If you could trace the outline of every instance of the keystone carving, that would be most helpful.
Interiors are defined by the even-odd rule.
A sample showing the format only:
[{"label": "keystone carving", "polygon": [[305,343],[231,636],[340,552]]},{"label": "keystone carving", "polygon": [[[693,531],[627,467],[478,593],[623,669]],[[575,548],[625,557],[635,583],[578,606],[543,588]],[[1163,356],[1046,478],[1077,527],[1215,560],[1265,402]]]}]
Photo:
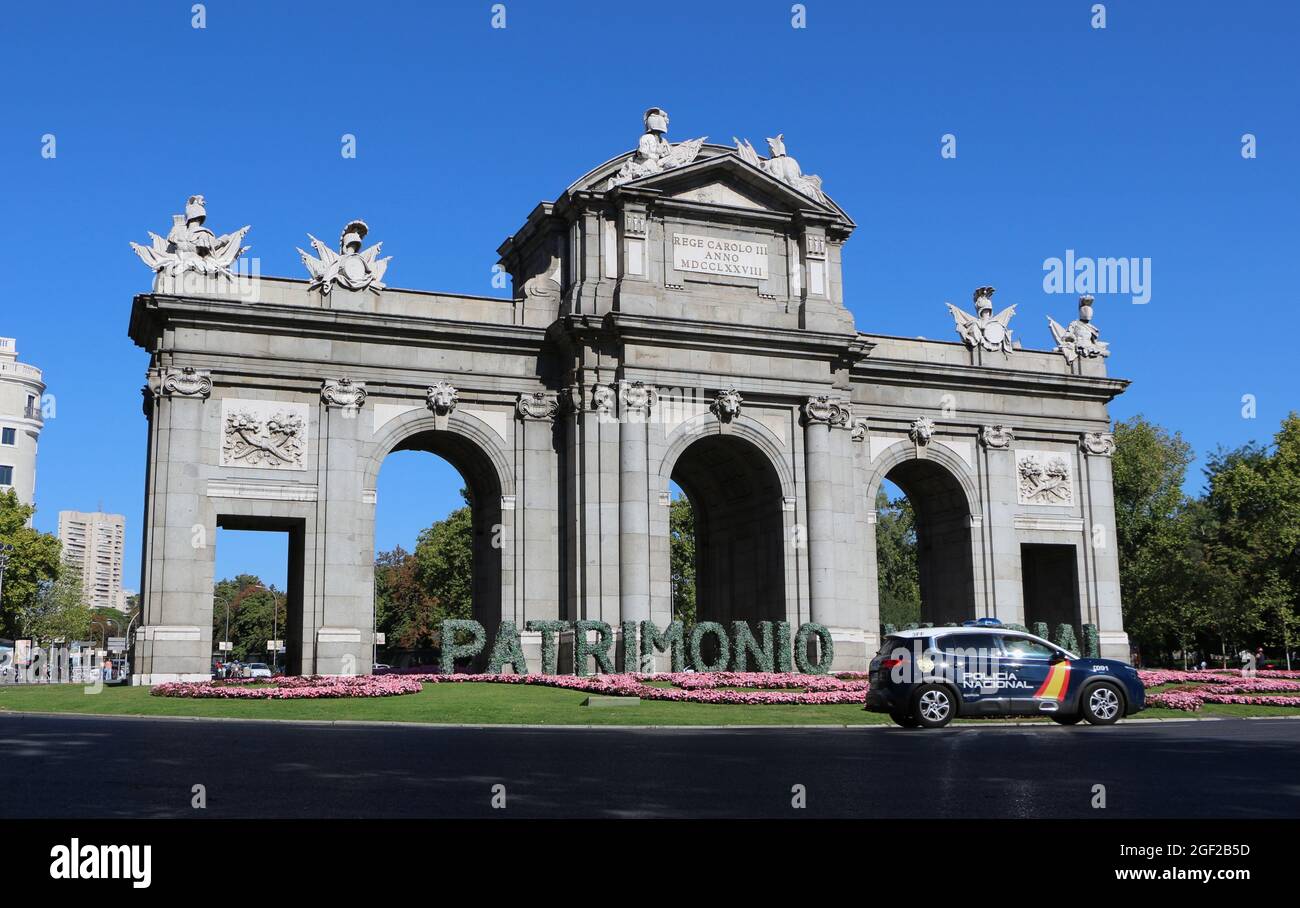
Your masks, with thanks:
[{"label": "keystone carving", "polygon": [[934,422],[927,417],[920,417],[910,425],[908,435],[917,447],[922,447],[928,445],[932,439],[936,428]]},{"label": "keystone carving", "polygon": [[739,416],[744,399],[736,389],[732,388],[719,392],[709,408],[721,422],[729,422]]}]

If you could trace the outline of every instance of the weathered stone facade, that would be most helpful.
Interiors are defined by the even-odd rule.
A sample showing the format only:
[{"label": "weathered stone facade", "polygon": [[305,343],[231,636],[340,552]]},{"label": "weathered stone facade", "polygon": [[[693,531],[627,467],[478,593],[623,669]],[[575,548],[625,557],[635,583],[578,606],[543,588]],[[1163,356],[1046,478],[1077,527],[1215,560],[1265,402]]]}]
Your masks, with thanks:
[{"label": "weathered stone facade", "polygon": [[[387,454],[415,448],[441,454],[462,472],[473,498],[476,616],[491,630],[500,620],[581,619],[670,622],[669,482],[676,481],[696,506],[700,619],[816,621],[832,629],[838,668],[861,668],[879,642],[874,496],[887,476],[907,492],[917,511],[925,619],[938,622],[978,617],[1097,624],[1105,656],[1126,658],[1115,546],[1107,404],[1127,383],[1106,377],[1103,358],[1024,350],[969,317],[965,344],[862,334],[845,306],[840,257],[855,224],[780,147],[755,166],[753,148],[674,146],[648,131],[653,140],[589,172],[552,203],[540,204],[498,251],[516,289],[512,300],[377,287],[376,247],[361,254],[357,237],[331,261],[319,240],[311,278],[194,283],[162,240],[154,291],[135,298],[130,334],[152,357],[144,407],[150,423],[142,620],[133,662],[140,683],[209,675],[215,528],[278,528],[290,533],[288,666],[299,673],[368,672],[371,660],[376,482]],[[525,632],[526,651],[536,671],[540,641]],[[341,276],[324,290],[321,267]]]}]

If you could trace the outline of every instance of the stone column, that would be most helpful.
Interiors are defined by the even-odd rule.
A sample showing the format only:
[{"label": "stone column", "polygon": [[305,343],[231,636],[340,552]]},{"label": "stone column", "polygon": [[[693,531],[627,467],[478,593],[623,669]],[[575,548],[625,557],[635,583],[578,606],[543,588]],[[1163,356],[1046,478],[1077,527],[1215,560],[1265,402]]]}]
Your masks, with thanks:
[{"label": "stone column", "polygon": [[[559,396],[554,392],[534,392],[520,394],[515,409],[519,421],[519,461],[521,465],[518,494],[522,511],[520,532],[522,536],[522,613],[511,613],[502,617],[513,617],[522,633],[529,620],[554,620],[560,617],[559,534],[561,530],[559,519],[558,475],[554,445],[555,420],[559,410]],[[524,637],[525,655],[531,665],[541,665],[540,635]]]},{"label": "stone column", "polygon": [[1101,657],[1128,661],[1130,656],[1128,635],[1123,631],[1123,625],[1111,458],[1115,449],[1114,436],[1108,433],[1093,432],[1084,434],[1080,439],[1081,459],[1084,470],[1083,485],[1084,494],[1085,540],[1090,555],[1088,584],[1092,589],[1096,615],[1084,615],[1084,624],[1093,619],[1098,627]]},{"label": "stone column", "polygon": [[826,395],[809,398],[803,408],[807,499],[807,541],[809,566],[810,616],[812,621],[830,627],[837,623],[837,595],[835,551],[835,508],[831,432],[838,427],[847,427],[850,419],[850,410],[840,398]]},{"label": "stone column", "polygon": [[619,415],[619,561],[620,621],[641,621],[650,619],[650,573],[648,468],[647,457],[647,422],[656,397],[655,390],[639,382],[619,381],[617,385]]},{"label": "stone column", "polygon": [[205,439],[207,404],[213,388],[210,373],[187,367],[152,370],[146,389],[146,407],[152,407],[145,521],[145,574],[142,592],[142,624],[135,638],[132,683],[148,685],[177,680],[207,680],[210,676],[215,518],[206,496],[206,467],[219,439]]},{"label": "stone column", "polygon": [[[984,452],[983,461],[986,499],[982,504],[984,515],[985,552],[984,565],[986,578],[975,577],[976,586],[988,583],[988,594],[985,598],[986,612],[1006,623],[1025,624],[1019,540],[1014,523],[1017,506],[1017,480],[1013,450],[1014,432],[1004,425],[983,426],[978,437]],[[980,528],[972,527],[972,533],[978,533]]]}]

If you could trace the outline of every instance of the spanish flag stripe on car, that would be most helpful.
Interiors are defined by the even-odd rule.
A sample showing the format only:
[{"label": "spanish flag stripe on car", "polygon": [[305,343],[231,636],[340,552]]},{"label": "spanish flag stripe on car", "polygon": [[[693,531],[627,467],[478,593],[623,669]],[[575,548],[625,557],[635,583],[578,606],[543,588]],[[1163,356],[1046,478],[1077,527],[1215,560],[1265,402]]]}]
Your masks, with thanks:
[{"label": "spanish flag stripe on car", "polygon": [[1070,668],[1069,662],[1063,661],[1057,663],[1051,667],[1048,674],[1043,683],[1034,693],[1033,697],[1060,701],[1063,698],[1068,687]]}]

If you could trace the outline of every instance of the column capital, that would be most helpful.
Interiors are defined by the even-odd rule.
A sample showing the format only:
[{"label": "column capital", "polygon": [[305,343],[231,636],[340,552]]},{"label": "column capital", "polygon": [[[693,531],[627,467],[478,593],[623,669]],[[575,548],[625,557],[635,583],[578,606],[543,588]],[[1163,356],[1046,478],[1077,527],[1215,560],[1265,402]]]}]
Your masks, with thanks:
[{"label": "column capital", "polygon": [[639,381],[621,380],[615,383],[621,415],[632,416],[647,416],[657,402],[658,394],[654,388]]},{"label": "column capital", "polygon": [[155,397],[175,397],[201,399],[210,398],[213,386],[210,372],[188,367],[150,370],[147,387]]},{"label": "column capital", "polygon": [[844,398],[834,395],[816,395],[808,398],[802,409],[805,425],[824,424],[829,428],[849,426],[851,419],[851,411]]},{"label": "column capital", "polygon": [[1014,433],[1012,429],[1000,424],[990,426],[985,426],[980,429],[979,439],[986,449],[1001,450],[1008,450],[1014,438]]},{"label": "column capital", "polygon": [[525,392],[520,394],[516,406],[516,416],[522,420],[551,421],[555,419],[560,409],[560,399],[558,393],[545,391]]},{"label": "column capital", "polygon": [[323,379],[321,393],[321,400],[326,407],[334,408],[361,409],[367,398],[367,392],[363,383],[354,381],[345,376],[339,379]]},{"label": "column capital", "polygon": [[1113,434],[1100,432],[1083,433],[1080,439],[1080,449],[1086,455],[1110,457],[1114,454],[1116,446]]}]

